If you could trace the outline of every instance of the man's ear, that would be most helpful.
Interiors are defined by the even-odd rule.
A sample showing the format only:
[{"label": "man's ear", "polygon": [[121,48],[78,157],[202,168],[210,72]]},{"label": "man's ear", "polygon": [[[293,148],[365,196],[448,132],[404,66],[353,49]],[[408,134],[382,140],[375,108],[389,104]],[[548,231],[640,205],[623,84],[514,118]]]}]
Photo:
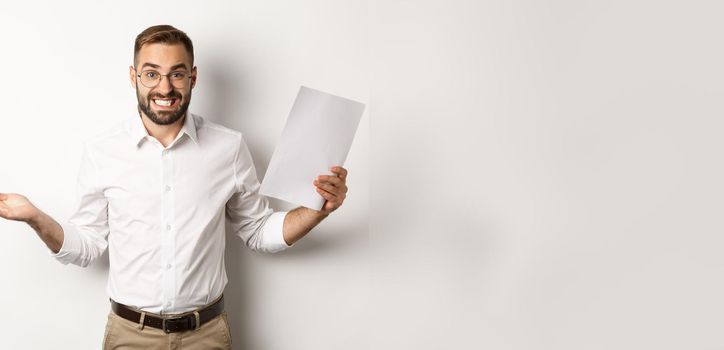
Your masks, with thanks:
[{"label": "man's ear", "polygon": [[197,77],[197,68],[195,65],[192,70],[191,77],[191,86],[192,90],[195,86]]},{"label": "man's ear", "polygon": [[131,85],[135,90],[136,86],[136,75],[134,67],[132,65],[130,66],[129,67],[129,75],[131,83]]}]

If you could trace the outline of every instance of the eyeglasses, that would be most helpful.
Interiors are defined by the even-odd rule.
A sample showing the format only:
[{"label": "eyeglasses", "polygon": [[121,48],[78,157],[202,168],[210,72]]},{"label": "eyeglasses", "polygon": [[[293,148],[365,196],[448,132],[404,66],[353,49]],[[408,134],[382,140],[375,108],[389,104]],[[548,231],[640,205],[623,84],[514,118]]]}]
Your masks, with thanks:
[{"label": "eyeglasses", "polygon": [[162,77],[166,76],[173,87],[180,89],[187,87],[189,82],[191,78],[191,75],[185,72],[181,71],[174,71],[164,75],[154,70],[145,70],[136,76],[140,77],[140,80],[143,85],[148,88],[153,88],[157,86],[161,81]]}]

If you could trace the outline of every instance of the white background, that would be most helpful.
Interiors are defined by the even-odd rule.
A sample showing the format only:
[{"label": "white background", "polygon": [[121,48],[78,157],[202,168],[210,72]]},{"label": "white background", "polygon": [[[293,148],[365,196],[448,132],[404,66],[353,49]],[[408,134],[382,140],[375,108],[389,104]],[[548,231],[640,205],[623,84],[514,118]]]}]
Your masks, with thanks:
[{"label": "white background", "polygon": [[[0,190],[22,193],[60,220],[69,217],[82,139],[133,108],[135,101],[126,77],[134,36],[149,24],[171,23],[188,32],[196,44],[199,79],[190,110],[246,133],[261,177],[298,87],[302,84],[369,103],[349,159],[351,193],[342,210],[290,250],[276,255],[259,255],[230,244],[228,255],[230,315],[236,349],[724,349],[723,255],[724,168],[720,160],[724,144],[721,97],[724,92],[722,5],[714,1],[384,1],[372,1],[196,2],[55,5],[32,2],[3,7],[0,16],[3,49]],[[98,348],[108,307],[103,290],[106,268],[101,262],[85,270],[61,265],[47,257],[47,251],[26,225],[0,221],[2,280],[2,343],[7,348]]]},{"label": "white background", "polygon": [[372,70],[370,119],[372,156],[371,239],[375,254],[372,284],[375,302],[371,349],[724,349],[724,219],[723,113],[724,61],[722,3],[714,1],[550,1],[502,0],[498,1],[380,1],[370,13]]}]

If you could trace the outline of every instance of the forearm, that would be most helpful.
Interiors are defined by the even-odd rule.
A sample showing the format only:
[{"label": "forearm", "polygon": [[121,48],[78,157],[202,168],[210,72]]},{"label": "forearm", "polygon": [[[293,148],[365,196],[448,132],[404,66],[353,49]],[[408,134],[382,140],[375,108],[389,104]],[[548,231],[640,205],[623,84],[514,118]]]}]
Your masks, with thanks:
[{"label": "forearm", "polygon": [[64,238],[64,233],[62,227],[51,217],[38,209],[36,214],[25,222],[32,227],[40,238],[54,254],[56,253],[61,249]]},{"label": "forearm", "polygon": [[304,207],[300,207],[288,212],[284,219],[283,230],[284,239],[288,245],[291,245],[303,237],[329,215],[327,214],[323,214],[317,211]]}]

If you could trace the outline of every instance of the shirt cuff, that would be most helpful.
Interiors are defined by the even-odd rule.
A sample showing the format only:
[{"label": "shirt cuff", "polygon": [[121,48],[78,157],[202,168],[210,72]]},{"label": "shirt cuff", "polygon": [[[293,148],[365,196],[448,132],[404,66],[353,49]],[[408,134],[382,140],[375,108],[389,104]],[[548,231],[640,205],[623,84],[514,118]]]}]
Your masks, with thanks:
[{"label": "shirt cuff", "polygon": [[76,227],[69,223],[59,223],[64,233],[64,239],[60,249],[57,253],[53,253],[49,248],[50,255],[55,258],[64,265],[73,261],[79,255],[81,244],[79,234]]},{"label": "shirt cuff", "polygon": [[283,234],[283,225],[285,217],[288,212],[274,212],[266,221],[264,225],[262,239],[262,246],[266,248],[265,250],[271,253],[280,252],[294,245],[288,245],[284,239]]}]

